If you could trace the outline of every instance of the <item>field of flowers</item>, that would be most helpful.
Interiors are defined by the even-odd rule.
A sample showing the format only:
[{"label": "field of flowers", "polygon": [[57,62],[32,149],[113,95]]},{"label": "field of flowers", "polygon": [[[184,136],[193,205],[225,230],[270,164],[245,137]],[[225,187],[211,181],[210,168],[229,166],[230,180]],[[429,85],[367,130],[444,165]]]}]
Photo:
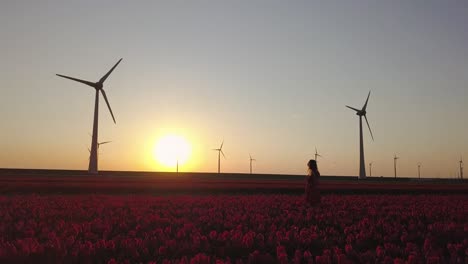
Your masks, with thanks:
[{"label": "field of flowers", "polygon": [[0,196],[0,263],[359,263],[468,263],[468,195],[324,195],[320,206],[312,207],[305,204],[301,195],[265,195],[167,196],[131,195],[127,196],[107,195],[19,195],[15,196]]}]

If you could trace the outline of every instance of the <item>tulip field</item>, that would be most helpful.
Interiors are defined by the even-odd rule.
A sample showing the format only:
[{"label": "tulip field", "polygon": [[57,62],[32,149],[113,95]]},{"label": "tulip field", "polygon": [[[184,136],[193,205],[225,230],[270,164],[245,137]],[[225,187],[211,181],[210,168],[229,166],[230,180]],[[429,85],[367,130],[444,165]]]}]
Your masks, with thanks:
[{"label": "tulip field", "polygon": [[321,204],[313,207],[306,204],[302,195],[267,194],[181,195],[154,196],[150,195],[56,194],[41,195],[33,194],[0,195],[0,263],[468,263],[468,196],[464,194],[370,195],[329,194],[323,195]]}]

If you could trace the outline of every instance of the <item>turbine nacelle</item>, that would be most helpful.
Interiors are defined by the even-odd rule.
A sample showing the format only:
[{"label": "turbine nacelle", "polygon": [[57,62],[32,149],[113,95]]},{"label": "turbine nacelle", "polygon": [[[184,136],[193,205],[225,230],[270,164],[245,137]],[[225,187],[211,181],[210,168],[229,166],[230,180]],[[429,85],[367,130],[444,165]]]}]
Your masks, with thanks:
[{"label": "turbine nacelle", "polygon": [[372,140],[374,140],[372,131],[371,130],[366,114],[367,114],[367,110],[366,112],[368,102],[370,95],[370,90],[369,92],[366,101],[362,109],[357,109],[353,107],[346,105],[346,107],[352,110],[354,110],[359,117],[364,117],[366,122],[369,129],[370,135],[371,133]]},{"label": "turbine nacelle", "polygon": [[93,87],[97,90],[102,90],[103,88],[103,83],[98,82],[94,84],[96,85]]},{"label": "turbine nacelle", "polygon": [[217,151],[221,154],[222,154],[225,159],[225,156],[222,150],[224,142],[224,140],[223,140],[220,146],[220,148],[213,149],[211,150]]}]

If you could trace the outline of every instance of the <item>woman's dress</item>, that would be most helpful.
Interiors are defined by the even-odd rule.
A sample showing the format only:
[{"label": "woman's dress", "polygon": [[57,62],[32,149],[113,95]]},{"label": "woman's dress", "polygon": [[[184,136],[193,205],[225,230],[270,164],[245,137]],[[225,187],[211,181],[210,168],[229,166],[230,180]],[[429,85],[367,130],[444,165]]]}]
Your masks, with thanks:
[{"label": "woman's dress", "polygon": [[319,181],[318,176],[317,176],[312,173],[311,174],[307,179],[306,192],[306,202],[312,205],[314,205],[320,203],[320,194],[318,186],[319,185]]}]

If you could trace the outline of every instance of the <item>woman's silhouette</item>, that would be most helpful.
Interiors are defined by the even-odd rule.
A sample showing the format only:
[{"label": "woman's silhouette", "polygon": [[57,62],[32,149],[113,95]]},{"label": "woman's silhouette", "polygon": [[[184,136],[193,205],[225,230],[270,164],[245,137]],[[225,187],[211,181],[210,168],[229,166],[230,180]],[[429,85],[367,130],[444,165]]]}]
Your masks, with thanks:
[{"label": "woman's silhouette", "polygon": [[320,195],[318,187],[320,174],[318,170],[316,160],[311,160],[307,163],[308,169],[308,173],[307,182],[305,190],[306,194],[306,202],[310,204],[310,205],[314,205],[320,203]]}]

